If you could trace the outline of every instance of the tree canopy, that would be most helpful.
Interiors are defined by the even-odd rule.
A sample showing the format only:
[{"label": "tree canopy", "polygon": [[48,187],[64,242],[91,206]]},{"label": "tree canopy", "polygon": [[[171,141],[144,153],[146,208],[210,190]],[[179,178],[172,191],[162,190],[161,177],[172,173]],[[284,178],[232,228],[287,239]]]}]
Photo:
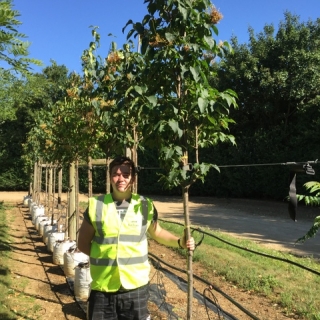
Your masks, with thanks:
[{"label": "tree canopy", "polygon": [[[248,44],[239,44],[235,36],[231,41],[234,54],[228,54],[216,65],[218,76],[210,82],[221,91],[225,88],[231,88],[238,93],[238,109],[232,109],[229,114],[237,123],[229,130],[237,139],[237,148],[231,148],[227,145],[218,146],[208,150],[207,157],[214,157],[219,165],[238,165],[242,164],[257,165],[272,163],[280,163],[315,160],[319,158],[319,150],[318,135],[320,120],[319,108],[320,98],[320,44],[319,40],[320,20],[301,22],[298,16],[286,12],[277,29],[272,25],[266,25],[262,32],[256,33],[251,27],[249,31],[250,39]],[[283,199],[288,193],[290,166],[269,166],[263,166],[221,169],[221,175],[213,175],[206,182],[207,190],[222,195],[254,197],[268,197]],[[309,176],[304,174],[299,174],[297,178],[298,191]],[[208,186],[210,180],[215,181]]]}]

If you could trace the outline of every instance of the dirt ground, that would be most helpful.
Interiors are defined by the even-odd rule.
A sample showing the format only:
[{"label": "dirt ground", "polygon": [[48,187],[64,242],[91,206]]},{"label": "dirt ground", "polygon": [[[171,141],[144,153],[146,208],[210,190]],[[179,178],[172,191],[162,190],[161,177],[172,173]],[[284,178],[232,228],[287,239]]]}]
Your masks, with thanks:
[{"label": "dirt ground", "polygon": [[[24,314],[29,314],[28,319],[85,319],[85,301],[80,301],[74,297],[72,285],[67,281],[61,266],[53,264],[52,255],[47,248],[32,222],[28,208],[21,206],[26,192],[0,192],[0,201],[13,203],[14,207],[9,214],[13,216],[10,220],[11,251],[10,270],[12,285],[8,299],[14,302],[17,319],[26,319]],[[241,237],[250,238],[264,245],[280,250],[289,251],[296,254],[319,256],[319,237],[314,238],[310,244],[294,246],[294,241],[310,228],[313,218],[320,213],[313,208],[302,207],[298,209],[298,222],[290,221],[285,204],[265,201],[197,198],[190,200],[189,206],[191,221],[194,226],[205,225]],[[251,292],[243,291],[211,273],[206,280],[225,294],[223,295],[203,284],[194,281],[195,292],[193,302],[193,319],[219,319],[217,314],[207,310],[201,301],[197,299],[197,291],[200,295],[204,294],[212,300],[216,299],[222,310],[226,311],[225,319],[237,319],[241,320],[254,319],[267,320],[280,319],[288,319],[279,306],[272,303],[268,300]],[[150,276],[151,280],[150,284],[151,294],[149,308],[152,313],[152,319],[186,319],[187,294],[185,281],[187,280],[185,273],[174,271],[166,267],[166,262],[182,270],[186,270],[186,260],[171,250],[150,240],[150,247],[151,259],[156,261],[153,254],[164,261],[160,263],[165,270],[159,270],[153,267]],[[168,197],[152,197],[159,212],[160,218],[182,221],[182,206],[181,199]],[[38,307],[33,309],[20,303],[19,295],[35,299],[34,304]],[[204,270],[201,265],[193,262],[193,274],[201,276]],[[229,297],[237,302],[239,306],[231,303]],[[79,201],[86,201],[86,196],[82,195]],[[290,318],[299,319],[291,314]],[[242,312],[241,307],[249,313]],[[0,313],[0,319],[4,319]]]}]

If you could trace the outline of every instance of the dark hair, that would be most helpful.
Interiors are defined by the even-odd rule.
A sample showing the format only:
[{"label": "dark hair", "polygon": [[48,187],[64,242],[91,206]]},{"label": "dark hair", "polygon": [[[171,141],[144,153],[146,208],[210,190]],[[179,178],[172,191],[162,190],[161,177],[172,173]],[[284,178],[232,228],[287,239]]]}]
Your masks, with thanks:
[{"label": "dark hair", "polygon": [[109,172],[111,176],[111,172],[113,168],[114,167],[120,165],[125,164],[129,165],[131,168],[131,172],[132,176],[134,176],[136,172],[135,167],[135,163],[134,165],[133,159],[132,161],[129,157],[123,156],[118,156],[114,158],[109,165]]}]

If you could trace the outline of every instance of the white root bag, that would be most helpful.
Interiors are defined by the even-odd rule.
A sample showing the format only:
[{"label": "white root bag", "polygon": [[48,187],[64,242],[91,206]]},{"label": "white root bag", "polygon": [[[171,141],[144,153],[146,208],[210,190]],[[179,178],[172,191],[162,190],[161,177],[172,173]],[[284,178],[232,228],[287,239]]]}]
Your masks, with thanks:
[{"label": "white root bag", "polygon": [[43,217],[43,218],[39,223],[39,228],[38,232],[40,236],[43,236],[44,230],[44,226],[50,224],[51,220],[50,222],[51,218],[47,217],[46,216],[46,220],[45,217]]},{"label": "white root bag", "polygon": [[[45,228],[45,227],[51,225],[51,221],[52,221],[50,217],[49,216],[48,220],[44,221],[41,221],[39,227],[39,235],[42,236],[43,239]],[[57,222],[57,220],[53,220],[53,224],[56,224]]]},{"label": "white root bag", "polygon": [[35,227],[38,232],[39,230],[39,226],[41,221],[45,220],[46,222],[48,219],[48,217],[44,215],[40,215],[36,217],[35,223]]},{"label": "white root bag", "polygon": [[31,196],[30,195],[26,195],[25,197],[24,195],[23,201],[23,205],[24,207],[28,207],[29,201],[30,198],[31,200]]},{"label": "white root bag", "polygon": [[34,206],[33,209],[32,220],[32,222],[35,226],[35,223],[37,216],[42,215],[44,215],[44,206],[40,206],[42,205],[38,206]]},{"label": "white root bag", "polygon": [[92,279],[90,273],[89,263],[80,263],[75,269],[74,291],[75,297],[81,300],[86,300],[89,298],[90,292],[90,285],[92,281]]},{"label": "white root bag", "polygon": [[89,261],[89,256],[81,252],[74,246],[64,253],[64,273],[66,277],[73,278],[75,277],[75,270],[76,266],[80,263],[88,263]]},{"label": "white root bag", "polygon": [[33,207],[37,205],[36,202],[31,200],[31,201],[28,202],[29,206],[29,210],[30,214],[32,214],[33,208]]},{"label": "white root bag", "polygon": [[53,263],[57,265],[64,265],[64,254],[68,249],[76,244],[76,242],[74,241],[69,240],[65,240],[63,241],[57,241],[55,244],[53,251]]},{"label": "white root bag", "polygon": [[47,245],[47,249],[49,252],[53,252],[54,248],[56,242],[61,241],[63,241],[65,238],[65,233],[63,232],[51,232],[51,234],[49,234],[48,239]]},{"label": "white root bag", "polygon": [[28,204],[29,211],[30,213],[30,209],[31,205],[33,202],[32,198],[30,197],[28,200],[27,206]]},{"label": "white root bag", "polygon": [[36,207],[38,207],[38,204],[36,202],[32,202],[30,206],[30,210],[31,220],[33,220],[34,212]]},{"label": "white root bag", "polygon": [[57,224],[55,222],[52,226],[50,223],[44,226],[43,241],[46,245],[48,242],[48,238],[52,232],[56,232],[58,228]]}]

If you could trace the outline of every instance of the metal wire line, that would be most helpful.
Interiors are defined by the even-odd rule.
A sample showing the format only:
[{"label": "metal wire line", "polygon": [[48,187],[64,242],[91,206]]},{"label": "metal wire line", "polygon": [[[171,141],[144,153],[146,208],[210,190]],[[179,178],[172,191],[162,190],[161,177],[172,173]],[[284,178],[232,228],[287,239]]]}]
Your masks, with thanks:
[{"label": "metal wire line", "polygon": [[[220,168],[242,167],[246,167],[263,166],[291,166],[295,165],[314,164],[319,164],[319,163],[318,159],[317,159],[313,161],[295,162],[288,162],[272,163],[252,164],[248,164],[228,165],[216,165]],[[157,167],[146,167],[138,166],[137,169],[138,173],[141,170],[156,170],[161,169],[163,168]]]}]

